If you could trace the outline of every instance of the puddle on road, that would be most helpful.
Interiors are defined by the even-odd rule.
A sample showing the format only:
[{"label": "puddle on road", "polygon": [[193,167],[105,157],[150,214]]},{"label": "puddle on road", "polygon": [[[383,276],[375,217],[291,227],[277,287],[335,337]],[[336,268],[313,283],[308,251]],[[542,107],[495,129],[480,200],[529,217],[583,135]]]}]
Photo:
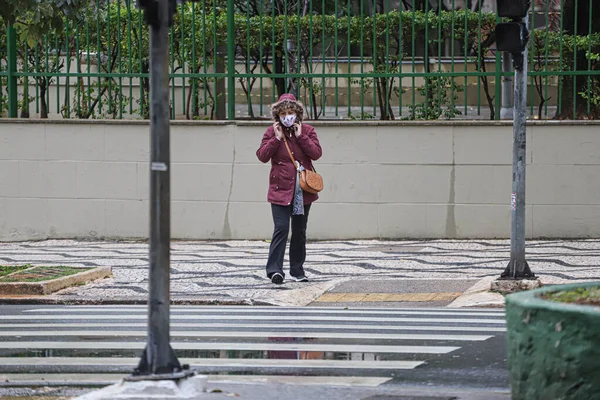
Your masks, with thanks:
[{"label": "puddle on road", "polygon": [[[175,350],[176,356],[180,358],[199,359],[268,359],[325,360],[348,361],[388,361],[409,360],[413,358],[413,354],[389,353],[338,352],[320,351],[278,350],[232,350],[222,349],[220,350]],[[59,357],[102,358],[141,358],[142,351],[138,350],[93,350],[67,349],[25,350],[21,349],[17,351],[4,350],[0,351],[0,357],[27,358],[31,357],[42,358]]]}]

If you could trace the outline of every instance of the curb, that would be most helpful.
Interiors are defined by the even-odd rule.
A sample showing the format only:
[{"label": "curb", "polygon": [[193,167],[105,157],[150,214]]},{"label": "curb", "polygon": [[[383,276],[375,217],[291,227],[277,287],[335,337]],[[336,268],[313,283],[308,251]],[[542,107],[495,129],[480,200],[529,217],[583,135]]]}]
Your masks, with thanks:
[{"label": "curb", "polygon": [[[147,305],[148,297],[99,299],[71,298],[27,297],[4,297],[0,296],[0,305]],[[235,299],[231,300],[219,299],[197,299],[190,298],[186,299],[170,299],[170,305],[206,305],[247,306],[278,306],[275,304],[264,301],[259,301],[248,299]]]},{"label": "curb", "polygon": [[471,307],[476,308],[505,308],[505,303],[504,296],[498,293],[494,293],[490,291],[492,281],[493,281],[498,277],[492,276],[484,277],[452,302],[445,307],[450,308],[467,308]]},{"label": "curb", "polygon": [[80,283],[86,283],[90,281],[106,278],[112,276],[112,271],[111,267],[97,267],[90,270],[81,272],[71,275],[50,280],[38,282],[0,282],[0,294],[5,295],[47,295],[65,288],[73,286]]}]

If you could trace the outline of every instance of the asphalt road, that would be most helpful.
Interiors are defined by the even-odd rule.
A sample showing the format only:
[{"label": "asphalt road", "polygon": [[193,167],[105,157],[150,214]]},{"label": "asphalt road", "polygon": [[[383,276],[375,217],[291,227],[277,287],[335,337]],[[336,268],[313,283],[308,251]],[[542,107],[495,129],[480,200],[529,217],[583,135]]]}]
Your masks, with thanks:
[{"label": "asphalt road", "polygon": [[[505,359],[506,341],[503,309],[398,308],[317,308],[174,306],[171,313],[171,342],[179,360],[201,373],[209,374],[216,379],[225,372],[230,380],[269,376],[270,385],[286,384],[291,379],[301,379],[300,384],[359,386],[377,388],[382,393],[402,387],[437,388],[507,394],[509,385]],[[106,385],[131,372],[138,362],[146,341],[146,306],[50,306],[20,305],[0,307],[0,388],[26,388],[42,383],[47,386],[71,386],[90,387]]]}]

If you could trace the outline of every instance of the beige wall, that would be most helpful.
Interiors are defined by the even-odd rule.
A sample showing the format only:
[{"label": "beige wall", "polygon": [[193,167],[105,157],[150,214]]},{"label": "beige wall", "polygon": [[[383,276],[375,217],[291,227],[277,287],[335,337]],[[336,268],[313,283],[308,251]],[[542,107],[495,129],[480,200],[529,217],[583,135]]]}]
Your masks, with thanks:
[{"label": "beige wall", "polygon": [[[512,130],[510,124],[489,122],[477,123],[315,123],[325,153],[317,165],[325,180],[325,188],[311,212],[309,235],[312,239],[375,238],[485,238],[509,236],[510,214]],[[149,129],[145,122],[93,121],[22,121],[0,120],[0,240],[15,240],[78,237],[136,238],[148,236]],[[172,125],[172,233],[174,238],[215,239],[262,239],[270,237],[272,224],[266,196],[269,169],[255,158],[255,152],[265,128],[265,123],[177,123]],[[600,124],[553,122],[535,122],[528,129],[527,233],[531,237],[600,237]]]}]

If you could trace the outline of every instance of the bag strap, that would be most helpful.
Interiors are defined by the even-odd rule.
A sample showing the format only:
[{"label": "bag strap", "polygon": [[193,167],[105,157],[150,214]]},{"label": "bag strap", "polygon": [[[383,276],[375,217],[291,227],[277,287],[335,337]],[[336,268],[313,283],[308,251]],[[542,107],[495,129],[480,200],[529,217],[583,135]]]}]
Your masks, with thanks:
[{"label": "bag strap", "polygon": [[288,153],[290,157],[295,168],[296,168],[296,162],[293,156],[289,146],[286,139],[285,133],[284,132],[283,137],[284,143],[286,147]]},{"label": "bag strap", "polygon": [[[293,156],[289,146],[287,142],[285,134],[283,134],[283,138],[285,146],[294,166],[295,168],[296,166],[296,162]],[[312,165],[312,169],[315,173],[316,171],[316,169],[314,167],[314,165]]]}]

